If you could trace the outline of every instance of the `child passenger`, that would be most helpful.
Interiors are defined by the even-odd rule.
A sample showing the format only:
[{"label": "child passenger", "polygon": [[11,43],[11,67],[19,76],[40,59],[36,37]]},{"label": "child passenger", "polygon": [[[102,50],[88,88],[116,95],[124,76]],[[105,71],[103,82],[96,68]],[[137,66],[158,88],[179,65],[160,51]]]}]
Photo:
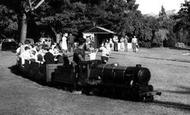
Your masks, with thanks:
[{"label": "child passenger", "polygon": [[110,50],[106,48],[106,47],[103,43],[101,47],[100,46],[100,51],[102,51],[102,56],[101,57],[102,63],[107,63],[110,55]]}]

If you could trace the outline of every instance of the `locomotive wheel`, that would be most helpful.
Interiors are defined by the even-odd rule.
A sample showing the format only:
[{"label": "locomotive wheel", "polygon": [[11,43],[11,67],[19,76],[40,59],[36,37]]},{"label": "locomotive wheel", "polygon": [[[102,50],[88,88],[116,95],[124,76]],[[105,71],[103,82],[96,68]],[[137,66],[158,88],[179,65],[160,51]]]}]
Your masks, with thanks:
[{"label": "locomotive wheel", "polygon": [[139,95],[138,90],[133,89],[130,97],[131,97],[132,100],[137,101],[143,101],[143,97]]},{"label": "locomotive wheel", "polygon": [[131,90],[132,92],[132,94],[130,96],[133,101],[144,101],[145,100],[145,96],[141,95],[140,95],[139,91],[139,87],[134,85]]},{"label": "locomotive wheel", "polygon": [[144,101],[147,102],[152,102],[154,100],[154,96],[152,95],[150,96],[146,96]]}]

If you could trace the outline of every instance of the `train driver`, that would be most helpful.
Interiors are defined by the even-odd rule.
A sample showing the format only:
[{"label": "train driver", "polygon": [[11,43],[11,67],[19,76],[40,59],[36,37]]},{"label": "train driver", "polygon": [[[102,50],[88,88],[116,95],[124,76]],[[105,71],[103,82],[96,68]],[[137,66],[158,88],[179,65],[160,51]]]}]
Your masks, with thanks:
[{"label": "train driver", "polygon": [[85,52],[84,47],[85,43],[85,39],[80,39],[78,44],[79,46],[74,50],[73,59],[75,66],[75,71],[74,86],[74,90],[77,90],[73,92],[77,94],[79,94],[83,93],[79,90],[81,90],[80,87],[77,87],[77,83],[79,82],[79,78],[78,74],[79,70],[79,64],[78,66],[79,62],[84,61],[85,61]]},{"label": "train driver", "polygon": [[85,61],[85,52],[84,47],[85,43],[85,39],[81,39],[81,41],[80,39],[78,45],[79,45],[74,51],[73,57],[73,61],[77,64],[82,61]]}]

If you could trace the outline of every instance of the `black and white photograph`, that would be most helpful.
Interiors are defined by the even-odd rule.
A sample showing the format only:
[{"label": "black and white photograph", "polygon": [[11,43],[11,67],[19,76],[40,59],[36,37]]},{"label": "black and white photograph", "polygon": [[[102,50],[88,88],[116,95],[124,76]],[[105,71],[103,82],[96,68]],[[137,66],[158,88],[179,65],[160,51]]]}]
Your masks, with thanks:
[{"label": "black and white photograph", "polygon": [[0,0],[0,115],[190,115],[190,0]]}]

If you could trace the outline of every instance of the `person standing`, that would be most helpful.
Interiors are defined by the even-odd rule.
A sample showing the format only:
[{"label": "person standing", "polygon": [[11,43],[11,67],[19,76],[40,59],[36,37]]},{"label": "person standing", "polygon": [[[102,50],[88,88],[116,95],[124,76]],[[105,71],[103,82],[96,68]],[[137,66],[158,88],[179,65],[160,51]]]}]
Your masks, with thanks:
[{"label": "person standing", "polygon": [[112,38],[110,38],[109,42],[111,50],[112,52],[114,49],[114,44]]},{"label": "person standing", "polygon": [[74,50],[73,59],[73,60],[78,66],[79,62],[86,60],[85,59],[85,52],[84,47],[85,43],[85,39],[81,39],[83,40],[80,40],[78,44],[80,45]]},{"label": "person standing", "polygon": [[110,52],[111,51],[110,44],[109,40],[106,40],[105,45],[106,49],[110,50],[108,51]]},{"label": "person standing", "polygon": [[136,36],[135,35],[132,39],[132,44],[133,52],[136,52],[137,50],[137,46],[138,44]]},{"label": "person standing", "polygon": [[120,42],[120,49],[121,51],[125,51],[125,50],[124,37],[121,37]]},{"label": "person standing", "polygon": [[83,78],[80,78],[79,73],[79,68],[80,70],[79,64],[81,61],[85,61],[85,53],[84,46],[86,41],[84,40],[86,39],[80,39],[78,43],[78,47],[74,50],[73,59],[73,61],[75,65],[75,69],[74,84],[74,90],[77,90],[72,92],[76,94],[80,94],[82,93],[81,88],[78,84],[80,83],[80,79],[81,79]]},{"label": "person standing", "polygon": [[113,38],[114,46],[114,51],[118,51],[118,36],[114,36]]},{"label": "person standing", "polygon": [[127,35],[125,35],[124,39],[125,51],[126,53],[128,50],[128,39],[129,39]]},{"label": "person standing", "polygon": [[68,35],[69,34],[65,33],[62,38],[60,44],[61,49],[66,52],[67,52],[68,49],[67,44],[67,39]]},{"label": "person standing", "polygon": [[56,34],[56,43],[59,44],[61,40],[61,36],[62,36],[61,32],[60,32]]},{"label": "person standing", "polygon": [[87,55],[89,55],[89,60],[95,60],[96,59],[96,55],[98,51],[97,49],[93,49],[89,51],[91,52]]},{"label": "person standing", "polygon": [[68,37],[68,48],[69,52],[72,52],[73,51],[73,47],[75,38],[72,34],[71,32]]}]

